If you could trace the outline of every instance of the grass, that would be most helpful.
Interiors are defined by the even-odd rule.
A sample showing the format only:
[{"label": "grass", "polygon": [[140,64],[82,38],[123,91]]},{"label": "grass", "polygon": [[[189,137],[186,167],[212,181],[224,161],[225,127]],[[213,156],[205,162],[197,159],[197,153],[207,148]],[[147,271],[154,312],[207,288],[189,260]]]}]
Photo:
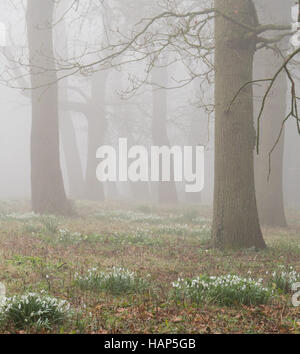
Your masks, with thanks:
[{"label": "grass", "polygon": [[292,266],[288,267],[280,267],[281,269],[276,270],[272,273],[272,277],[270,280],[270,282],[273,287],[274,288],[279,290],[285,293],[289,293],[292,291],[293,285],[293,284],[300,283],[300,273],[298,273],[294,270]]},{"label": "grass", "polygon": [[41,294],[33,293],[26,293],[26,294],[6,298],[0,301],[0,326],[3,328],[11,328],[23,330],[26,329],[31,330],[31,329],[39,331],[42,330],[52,330],[59,325],[63,324],[68,318],[70,314],[70,305],[64,300],[60,300],[42,293]]},{"label": "grass", "polygon": [[[167,333],[300,333],[300,308],[294,308],[291,304],[292,293],[286,289],[280,290],[282,279],[273,279],[273,273],[283,268],[300,272],[300,228],[294,211],[290,227],[286,229],[263,229],[268,249],[258,252],[251,250],[221,252],[209,248],[210,220],[210,210],[203,207],[187,206],[169,207],[83,202],[77,203],[78,216],[70,218],[48,217],[32,215],[26,203],[19,204],[6,202],[1,209],[0,228],[0,281],[6,285],[8,297],[21,296],[29,292],[40,294],[44,290],[51,296],[68,302],[76,315],[58,326],[15,326],[12,321],[9,326],[1,327],[1,332],[12,333],[20,331],[27,333]],[[194,279],[202,275],[222,278],[230,274],[235,275],[242,279],[250,278],[262,281],[262,286],[270,288],[275,293],[265,301],[251,301],[242,291],[226,288],[222,294],[212,292],[202,301],[186,301],[174,296],[172,284],[179,279]],[[112,267],[125,271],[134,274],[134,280],[115,274]],[[77,280],[86,280],[90,270],[96,268],[93,276],[84,283]],[[237,297],[233,304],[224,300],[230,292],[229,298]],[[251,295],[260,299],[256,289],[251,288]],[[249,300],[238,301],[245,298]]]},{"label": "grass", "polygon": [[135,273],[125,269],[121,268],[114,267],[108,271],[100,271],[95,268],[94,269],[90,269],[83,275],[76,274],[76,278],[75,282],[81,289],[86,290],[90,290],[98,292],[102,291],[116,295],[132,294],[136,293],[145,292],[149,284],[146,279],[141,278]]},{"label": "grass", "polygon": [[202,275],[192,279],[179,279],[175,282],[172,283],[173,289],[173,294],[175,299],[182,302],[189,301],[196,304],[207,303],[213,303],[226,306],[245,305],[259,305],[268,303],[274,292],[271,288],[265,287],[262,284],[262,278],[255,280],[250,277],[246,278],[242,278],[236,275],[227,274],[229,275],[215,277],[217,276],[212,276]]}]

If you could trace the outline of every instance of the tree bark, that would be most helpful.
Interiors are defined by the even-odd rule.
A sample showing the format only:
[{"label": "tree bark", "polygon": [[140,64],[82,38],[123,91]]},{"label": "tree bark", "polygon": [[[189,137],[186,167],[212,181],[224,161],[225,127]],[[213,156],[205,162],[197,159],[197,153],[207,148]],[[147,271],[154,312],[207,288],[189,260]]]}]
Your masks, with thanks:
[{"label": "tree bark", "polygon": [[[203,145],[205,146],[209,140],[209,129],[205,125],[209,124],[208,119],[204,115],[199,115],[199,110],[195,107],[191,113],[190,122],[188,141],[188,145],[192,146]],[[202,200],[202,191],[194,193],[185,193],[185,198],[188,203],[194,203],[201,204]],[[198,80],[193,80],[193,84],[195,95],[195,100],[199,91],[200,85]],[[195,166],[196,161],[196,157],[194,154],[193,159],[193,166]]]},{"label": "tree bark", "polygon": [[[256,45],[254,38],[246,38],[248,33],[245,29],[220,15],[215,20],[215,119],[215,168],[213,222],[212,231],[212,243],[214,247],[223,248],[252,248],[261,249],[266,247],[259,224],[255,193],[254,176],[253,150],[255,145],[255,133],[253,117],[253,91],[250,85],[240,94],[230,110],[228,110],[229,105],[235,95],[242,85],[252,80],[253,61]],[[250,0],[215,0],[215,7],[218,11],[236,19],[240,22],[251,25],[255,25],[255,16],[253,4]]]},{"label": "tree bark", "polygon": [[92,96],[87,115],[88,119],[88,147],[87,164],[85,182],[85,196],[86,200],[101,201],[105,199],[103,183],[99,182],[96,176],[96,170],[99,162],[96,157],[96,152],[99,147],[103,145],[107,126],[106,117],[105,101],[106,85],[108,74],[108,72],[99,72],[93,74],[92,81]]},{"label": "tree bark", "polygon": [[[116,102],[114,105],[114,113],[117,124],[117,134],[118,138],[123,137],[127,138],[128,148],[129,149],[134,145],[139,145],[135,132],[131,118],[136,113],[132,111],[131,107],[123,100],[122,101],[119,97],[115,97]],[[131,193],[131,198],[136,201],[141,202],[149,202],[150,196],[149,183],[141,181],[136,182],[128,181],[129,186]],[[139,139],[143,140],[144,137],[138,136]],[[119,81],[122,81],[120,75],[119,77]]]},{"label": "tree bark", "polygon": [[[284,209],[283,192],[283,164],[284,142],[284,130],[281,138],[271,156],[271,172],[269,176],[269,155],[275,143],[281,128],[281,125],[286,115],[286,102],[287,82],[285,74],[282,74],[275,84],[273,89],[268,99],[261,122],[260,129],[260,151],[255,160],[256,191],[259,215],[261,224],[277,227],[287,227]],[[274,70],[281,65],[282,60],[274,55],[274,52],[270,50],[258,53],[255,64],[256,78],[262,78],[272,77]],[[255,89],[255,96],[261,97],[264,94],[266,87],[262,85],[263,90]],[[259,99],[258,103],[262,104]]]},{"label": "tree bark", "polygon": [[[153,105],[152,128],[152,140],[154,145],[159,146],[170,146],[170,144],[167,132],[167,95],[166,90],[158,90],[154,85],[152,94],[153,96]],[[178,202],[176,186],[174,180],[172,180],[173,173],[171,173],[171,181],[165,182],[158,182],[158,202],[164,204],[173,204]],[[163,67],[159,68],[158,67],[153,69],[152,74],[152,82],[157,85],[161,85],[162,87],[167,86],[168,78],[167,68]],[[171,157],[171,165],[173,165],[173,160]]]},{"label": "tree bark", "polygon": [[[69,110],[62,113],[60,120],[60,125],[62,145],[64,154],[67,172],[69,189],[69,197],[73,199],[82,199],[84,195],[84,183],[82,167],[79,152],[74,126],[72,120],[72,116]],[[62,98],[67,95],[63,94],[61,96]],[[65,90],[64,88],[61,90]]]},{"label": "tree bark", "polygon": [[28,36],[29,56],[31,72],[32,96],[32,119],[31,142],[31,181],[32,207],[33,211],[38,213],[67,214],[71,213],[71,207],[66,197],[60,164],[59,141],[58,106],[57,79],[55,70],[53,44],[52,22],[54,2],[51,0],[30,0],[27,6],[27,28]]},{"label": "tree bark", "polygon": [[[147,182],[137,181],[139,182],[129,182],[133,199],[134,201],[143,202],[149,202],[150,198],[149,183]],[[127,124],[126,126],[127,130],[126,136],[128,140],[128,148],[129,148],[134,145],[134,140],[133,135],[130,131],[130,126],[129,128]]]},{"label": "tree bark", "polygon": [[[260,222],[263,224],[275,227],[286,227],[287,225],[284,209],[283,190],[283,170],[284,138],[285,134],[284,130],[280,140],[271,156],[271,173],[268,181],[269,169],[269,154],[275,143],[281,128],[282,123],[286,115],[286,108],[287,79],[285,74],[283,73],[276,82],[268,98],[264,111],[260,126],[260,152],[255,161],[255,172],[257,199]],[[284,1],[278,0],[254,0],[257,4],[258,17],[262,24],[273,23],[285,25],[291,21],[291,8],[294,3],[294,0],[288,0]],[[254,64],[254,79],[258,79],[272,77],[277,68],[282,64],[283,60],[271,50],[264,49],[258,52],[255,57]],[[265,92],[267,84],[261,84],[259,87],[255,85],[256,109],[256,117],[261,106],[261,99]],[[288,39],[284,39],[280,42],[276,44],[283,52],[288,46]]]},{"label": "tree bark", "polygon": [[[72,118],[73,113],[71,108],[61,109],[63,105],[69,100],[68,93],[69,79],[64,79],[58,87],[59,97],[59,106],[60,110],[59,119],[59,126],[61,142],[64,155],[69,188],[68,192],[68,196],[73,199],[83,199],[84,183],[83,172],[78,143],[77,144],[76,134]],[[66,29],[67,24],[63,14],[70,8],[71,1],[67,0],[62,6],[57,16],[62,19],[55,27],[55,37],[54,42],[62,55],[62,57],[68,58],[68,37]]]}]

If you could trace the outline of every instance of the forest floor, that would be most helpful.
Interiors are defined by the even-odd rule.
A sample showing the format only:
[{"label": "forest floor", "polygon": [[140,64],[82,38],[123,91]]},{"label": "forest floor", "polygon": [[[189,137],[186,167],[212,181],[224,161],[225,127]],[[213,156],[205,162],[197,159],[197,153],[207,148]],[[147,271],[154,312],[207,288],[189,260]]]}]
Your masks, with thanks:
[{"label": "forest floor", "polygon": [[[0,206],[0,281],[7,287],[7,296],[23,294],[28,291],[39,292],[43,290],[52,296],[69,301],[74,314],[69,321],[48,331],[64,333],[300,333],[300,307],[293,307],[291,303],[292,294],[278,293],[265,305],[246,306],[242,305],[224,306],[204,302],[200,304],[177,300],[172,297],[172,283],[179,278],[191,278],[201,274],[214,275],[234,274],[244,277],[262,278],[265,283],[269,282],[271,274],[281,266],[291,266],[300,273],[300,213],[288,212],[289,229],[262,229],[268,248],[263,251],[248,250],[223,252],[209,248],[211,214],[208,208],[192,206],[164,207],[107,203],[77,202],[78,217],[68,218],[36,216],[28,212],[29,208],[25,202],[2,202]],[[115,295],[106,290],[93,291],[80,288],[76,282],[76,273],[83,276],[94,267],[105,272],[114,266],[136,272],[141,279],[146,279],[148,286],[140,291]],[[2,332],[11,333],[18,332],[13,326],[7,326]],[[22,333],[35,332],[32,327],[17,330]]]}]

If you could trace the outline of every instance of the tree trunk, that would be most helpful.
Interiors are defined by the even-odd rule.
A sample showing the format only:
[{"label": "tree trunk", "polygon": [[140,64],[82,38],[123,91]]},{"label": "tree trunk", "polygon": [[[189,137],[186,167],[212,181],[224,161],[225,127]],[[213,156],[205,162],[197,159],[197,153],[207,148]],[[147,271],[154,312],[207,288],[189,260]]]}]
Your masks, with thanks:
[{"label": "tree trunk", "polygon": [[31,68],[32,100],[32,119],[31,142],[31,178],[32,208],[34,212],[41,213],[66,214],[70,213],[71,209],[65,193],[60,163],[59,142],[58,107],[57,78],[55,70],[52,31],[52,21],[54,2],[51,0],[32,0],[28,2],[27,15],[27,27],[28,35],[29,57]]},{"label": "tree trunk", "polygon": [[[71,109],[64,109],[59,112],[59,127],[61,140],[65,161],[66,169],[68,180],[68,188],[69,186],[68,196],[73,199],[82,199],[84,190],[84,182],[82,165],[76,135],[72,118],[73,113]],[[58,49],[62,56],[68,58],[68,36],[66,32],[66,22],[64,16],[65,12],[70,8],[71,0],[66,0],[64,4],[63,3],[57,16],[62,19],[55,27],[55,37],[54,41],[56,49]],[[65,79],[59,83],[61,83],[58,88],[59,96],[59,109],[64,104],[68,102],[68,90],[69,80]]]},{"label": "tree trunk", "polygon": [[[149,202],[150,198],[149,183],[147,182],[138,181],[136,182],[129,182],[133,199],[134,201],[143,202]],[[126,136],[128,140],[128,149],[130,149],[130,147],[134,145],[134,139],[131,132],[130,133],[130,129],[127,129],[127,133]],[[130,128],[127,124],[125,128]]]},{"label": "tree trunk", "polygon": [[[255,144],[255,133],[253,117],[253,91],[250,85],[245,89],[240,94],[230,110],[227,110],[231,101],[241,86],[252,80],[253,58],[255,51],[255,40],[250,38],[246,39],[247,31],[243,28],[219,15],[215,20],[215,101],[216,105],[215,118],[215,169],[214,202],[212,234],[212,242],[214,247],[225,248],[248,248],[253,247],[257,249],[266,248],[259,224],[255,193],[254,180],[253,151]],[[220,13],[224,13],[240,22],[251,25],[255,25],[255,15],[252,2],[248,0],[215,0],[215,7]]]},{"label": "tree trunk", "polygon": [[[276,141],[281,128],[282,121],[284,120],[286,113],[286,103],[287,81],[283,73],[276,82],[267,102],[261,122],[260,129],[260,152],[256,159],[255,169],[257,201],[260,221],[263,224],[275,227],[287,227],[284,209],[283,194],[283,164],[284,142],[284,131],[281,138],[271,156],[271,173],[269,177],[269,154]],[[273,51],[269,50],[265,50],[262,52],[258,53],[255,63],[256,78],[263,78],[272,77],[276,68],[280,66],[282,62],[281,58],[276,58]],[[266,86],[262,85],[263,90],[255,89],[255,96],[261,97],[266,90]],[[258,100],[258,106],[260,107],[262,101]]]},{"label": "tree trunk", "polygon": [[[152,140],[154,145],[159,146],[170,146],[169,139],[167,133],[167,95],[166,90],[158,90],[154,85],[153,90],[153,105],[152,128]],[[172,180],[174,173],[171,171],[171,181],[165,182],[158,182],[158,203],[170,204],[178,202],[176,186],[174,180]],[[168,76],[167,69],[164,67],[160,68],[154,68],[152,72],[152,82],[157,85],[166,86],[168,81]],[[171,165],[173,165],[173,160],[171,157]],[[160,172],[161,170],[161,162],[160,165]]]},{"label": "tree trunk", "polygon": [[99,72],[93,74],[92,81],[92,93],[91,106],[88,113],[88,148],[87,163],[85,183],[85,198],[89,200],[102,201],[105,199],[103,183],[99,182],[96,176],[96,170],[99,162],[96,157],[96,150],[104,143],[104,139],[107,126],[106,117],[105,101],[106,85],[108,72]]},{"label": "tree trunk", "polygon": [[[76,135],[74,127],[72,120],[72,114],[68,111],[66,111],[61,114],[60,123],[61,137],[65,160],[68,178],[69,190],[69,197],[73,199],[82,199],[84,194],[84,182],[81,162],[79,153],[78,146],[76,139]],[[61,97],[67,96],[62,94]],[[61,90],[65,90],[64,88]]]},{"label": "tree trunk", "polygon": [[[286,105],[287,79],[285,74],[282,74],[276,82],[268,98],[264,111],[260,127],[260,152],[255,161],[255,169],[257,200],[260,222],[266,225],[278,227],[283,227],[287,226],[284,209],[283,192],[283,166],[284,144],[284,130],[280,140],[271,156],[271,173],[268,181],[269,169],[269,153],[274,145],[280,131],[282,123],[286,115]],[[260,23],[265,24],[273,23],[285,25],[291,21],[291,8],[294,3],[294,0],[288,0],[284,1],[278,0],[255,0],[259,17]],[[255,57],[254,66],[254,71],[255,79],[267,78],[273,76],[278,67],[282,64],[283,60],[271,50],[264,50],[258,52]],[[266,90],[267,84],[258,86],[255,86],[255,97],[262,98]],[[283,51],[288,47],[288,39],[284,39],[277,44]],[[261,106],[261,99],[256,99],[257,103],[256,108],[256,117]]]},{"label": "tree trunk", "polygon": [[104,186],[105,190],[105,196],[107,200],[118,200],[120,196],[119,197],[119,192],[117,182],[111,182],[107,181]]},{"label": "tree trunk", "polygon": [[[127,138],[128,150],[134,145],[139,144],[136,140],[137,137],[134,133],[133,124],[130,118],[136,113],[132,112],[131,108],[125,101],[120,99],[121,98],[116,97],[116,102],[114,105],[114,112],[115,118],[118,123],[117,131],[118,138],[123,137]],[[128,181],[132,199],[139,202],[148,202],[150,199],[149,183],[141,181],[136,182]],[[119,77],[119,81],[122,82],[120,75]],[[144,139],[139,136],[138,138]]]},{"label": "tree trunk", "polygon": [[[205,146],[209,140],[209,130],[207,127],[208,121],[204,114],[199,115],[199,110],[195,107],[191,112],[189,132],[188,141],[188,145],[192,146],[203,145]],[[200,204],[202,201],[202,191],[194,193],[185,193],[185,198],[188,203],[195,203]],[[193,80],[194,94],[194,98],[196,99],[199,92],[200,84],[198,80]],[[196,163],[196,157],[193,153],[193,167]]]}]

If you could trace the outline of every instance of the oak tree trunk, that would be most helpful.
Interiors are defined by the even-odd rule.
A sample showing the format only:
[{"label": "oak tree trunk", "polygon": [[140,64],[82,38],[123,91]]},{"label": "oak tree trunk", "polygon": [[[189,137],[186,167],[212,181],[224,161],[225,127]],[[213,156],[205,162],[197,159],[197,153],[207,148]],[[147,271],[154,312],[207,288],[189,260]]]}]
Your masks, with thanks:
[{"label": "oak tree trunk", "polygon": [[[83,174],[79,151],[77,142],[76,138],[76,134],[73,123],[72,119],[72,115],[69,111],[65,111],[60,118],[60,127],[62,144],[67,172],[69,189],[69,197],[73,199],[82,199],[84,194],[84,183]],[[63,94],[60,96],[63,98]]]},{"label": "oak tree trunk", "polygon": [[66,197],[60,163],[59,140],[58,107],[57,78],[55,70],[53,45],[52,26],[52,21],[54,2],[51,0],[30,0],[27,6],[27,24],[29,55],[31,70],[32,98],[32,118],[31,141],[31,181],[32,207],[33,211],[38,213],[67,214],[71,211],[70,205]]},{"label": "oak tree trunk", "polygon": [[96,174],[97,166],[99,162],[96,157],[96,153],[98,148],[103,145],[107,127],[106,116],[106,103],[105,101],[106,87],[108,72],[99,72],[93,74],[92,81],[92,98],[90,104],[91,105],[88,111],[88,143],[87,164],[85,182],[85,197],[87,200],[102,201],[105,199],[103,183],[98,180]]},{"label": "oak tree trunk", "polygon": [[[247,248],[254,247],[258,249],[266,247],[259,224],[255,193],[254,180],[253,152],[255,144],[255,133],[253,115],[253,94],[251,85],[244,89],[228,111],[229,104],[242,85],[252,80],[253,60],[256,44],[254,38],[247,37],[247,30],[222,16],[218,15],[215,22],[215,127],[215,172],[212,241],[214,247],[225,248]],[[219,12],[227,15],[245,24],[255,25],[255,15],[252,2],[248,0],[215,0],[215,7]]]},{"label": "oak tree trunk", "polygon": [[[271,163],[269,172],[269,155],[278,137],[282,123],[286,115],[286,103],[287,81],[283,73],[276,82],[272,91],[269,96],[260,125],[260,146],[259,153],[256,157],[255,165],[256,191],[259,215],[261,224],[277,227],[287,227],[284,209],[283,192],[283,163],[284,141],[284,131],[271,156]],[[282,60],[276,58],[273,51],[269,50],[265,50],[257,54],[255,71],[258,78],[272,77],[275,69],[281,65]],[[261,97],[264,93],[266,88],[264,84],[260,89],[255,89],[255,96]],[[258,106],[260,107],[261,102],[259,99]]]},{"label": "oak tree trunk", "polygon": [[[60,107],[59,126],[60,134],[64,158],[68,180],[68,188],[69,186],[68,196],[73,199],[82,199],[84,190],[84,182],[82,165],[80,157],[80,153],[75,130],[72,118],[73,114],[72,110],[70,108],[61,110],[62,105],[68,102],[69,98],[68,92],[69,80],[65,79],[59,83],[61,83],[58,88],[59,96],[59,109]],[[65,12],[70,8],[71,1],[67,0],[62,6],[59,13],[57,14],[62,20],[57,23],[55,27],[55,40],[54,38],[55,47],[58,48],[60,53],[62,53],[62,57],[69,58],[68,47],[68,35],[66,29],[67,24],[64,17]]]},{"label": "oak tree trunk", "polygon": [[[166,90],[159,90],[154,85],[152,94],[153,96],[153,105],[152,128],[152,141],[155,146],[170,146],[170,144],[167,132],[167,95]],[[174,181],[172,178],[174,174],[172,170],[171,173],[171,180],[167,182],[158,182],[158,202],[166,204],[173,204],[178,202],[176,186]],[[167,70],[164,66],[160,68],[154,68],[152,72],[152,80],[154,84],[159,85],[163,87],[167,86],[168,79],[168,75]],[[173,164],[173,160],[171,157],[171,167]],[[160,161],[160,171],[162,170]]]},{"label": "oak tree trunk", "polygon": [[[188,141],[188,145],[192,146],[203,145],[205,146],[209,140],[209,130],[207,127],[208,122],[206,116],[202,115],[199,115],[198,109],[194,108],[191,114]],[[198,204],[202,202],[202,192],[189,193],[185,193],[185,198],[188,203],[198,203]],[[199,92],[200,84],[198,80],[193,80],[195,96],[195,100]],[[193,155],[193,167],[196,163],[196,157],[197,156]]]},{"label": "oak tree trunk", "polygon": [[[278,137],[282,123],[286,115],[287,105],[286,107],[287,80],[286,76],[283,72],[275,83],[272,90],[269,95],[260,124],[260,153],[256,156],[255,163],[256,192],[260,222],[263,224],[275,227],[285,227],[287,224],[284,210],[283,191],[283,166],[284,144],[284,130],[281,138],[271,156],[271,173],[269,176],[269,155]],[[294,0],[264,0],[263,2],[259,0],[255,0],[260,23],[265,24],[274,23],[284,25],[291,21],[291,8],[294,3]],[[269,49],[265,49],[257,52],[254,60],[254,79],[259,79],[272,77],[277,69],[282,65],[283,59],[273,51]],[[254,94],[257,102],[255,116],[257,116],[262,103],[262,98],[266,91],[267,84],[261,84],[255,87]],[[285,38],[276,44],[284,52],[288,47],[288,38]]]},{"label": "oak tree trunk", "polygon": [[[133,200],[137,201],[138,202],[149,202],[150,198],[149,183],[147,182],[142,181],[132,182],[130,180],[130,187]],[[131,146],[136,145],[134,139],[133,135],[131,131],[132,127],[130,127],[127,123],[126,126],[126,135],[128,143],[128,148],[133,147]]]}]

